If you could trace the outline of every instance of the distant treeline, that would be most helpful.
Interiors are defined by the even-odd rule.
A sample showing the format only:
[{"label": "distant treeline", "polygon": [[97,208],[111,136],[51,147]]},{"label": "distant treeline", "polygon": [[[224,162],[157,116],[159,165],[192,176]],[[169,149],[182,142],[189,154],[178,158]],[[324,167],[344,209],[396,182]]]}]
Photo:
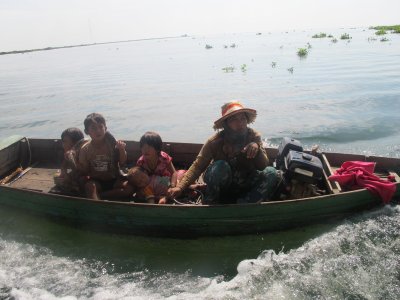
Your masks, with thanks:
[{"label": "distant treeline", "polygon": [[34,49],[24,50],[17,50],[5,52],[0,52],[0,55],[12,54],[29,53],[27,52],[43,51],[60,49],[67,48],[81,47],[90,46],[100,45],[118,43],[123,43],[140,41],[151,40],[160,40],[165,39],[180,38],[187,37],[189,36],[185,34],[185,35],[169,37],[151,38],[142,39],[130,40],[118,41],[106,42],[94,43],[75,45],[71,45],[54,47],[50,47]]}]

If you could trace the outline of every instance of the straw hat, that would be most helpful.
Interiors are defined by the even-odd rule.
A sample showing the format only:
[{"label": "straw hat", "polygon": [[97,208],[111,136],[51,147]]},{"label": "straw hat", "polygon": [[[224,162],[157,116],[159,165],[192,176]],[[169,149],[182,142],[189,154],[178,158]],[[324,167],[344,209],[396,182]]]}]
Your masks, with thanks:
[{"label": "straw hat", "polygon": [[238,113],[246,113],[248,121],[248,124],[254,122],[256,118],[257,114],[256,110],[248,108],[244,108],[242,104],[240,102],[236,101],[230,101],[232,102],[225,103],[221,108],[221,115],[222,115],[219,119],[214,122],[214,129],[219,129],[223,128],[223,122],[228,118]]}]

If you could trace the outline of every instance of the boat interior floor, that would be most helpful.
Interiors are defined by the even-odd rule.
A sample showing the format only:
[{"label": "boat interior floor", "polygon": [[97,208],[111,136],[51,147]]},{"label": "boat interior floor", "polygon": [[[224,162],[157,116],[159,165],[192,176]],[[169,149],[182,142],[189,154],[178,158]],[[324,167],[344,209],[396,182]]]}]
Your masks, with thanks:
[{"label": "boat interior floor", "polygon": [[10,182],[9,186],[22,189],[26,189],[36,191],[48,193],[52,191],[55,186],[53,177],[57,170],[57,167],[43,166],[35,166],[26,171],[23,175],[18,177]]}]

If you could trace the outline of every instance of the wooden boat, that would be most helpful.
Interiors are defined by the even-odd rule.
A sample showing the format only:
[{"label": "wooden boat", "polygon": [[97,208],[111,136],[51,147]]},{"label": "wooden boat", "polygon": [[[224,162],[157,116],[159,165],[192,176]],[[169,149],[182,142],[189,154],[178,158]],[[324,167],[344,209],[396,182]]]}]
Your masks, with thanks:
[{"label": "wooden boat", "polygon": [[[53,175],[61,163],[63,153],[60,139],[32,139],[12,137],[0,143],[0,179],[4,178],[23,165],[23,171],[8,183],[0,185],[0,205],[24,210],[28,212],[89,229],[141,235],[151,235],[173,237],[187,237],[252,234],[295,227],[325,220],[332,217],[341,217],[380,205],[382,201],[365,189],[346,191],[335,182],[331,183],[326,178],[345,161],[351,160],[376,162],[376,170],[380,176],[394,175],[397,187],[396,198],[400,195],[399,185],[400,159],[350,154],[328,153],[321,154],[327,193],[325,195],[305,198],[249,204],[205,205],[161,205],[112,201],[95,201],[84,198],[57,194],[51,192],[54,185]],[[201,144],[175,143],[165,143],[164,148],[174,159],[174,163],[181,167],[188,167],[200,150]],[[140,151],[138,142],[127,141],[128,163],[134,164],[139,155]],[[276,157],[278,149],[266,148],[269,158]]]}]

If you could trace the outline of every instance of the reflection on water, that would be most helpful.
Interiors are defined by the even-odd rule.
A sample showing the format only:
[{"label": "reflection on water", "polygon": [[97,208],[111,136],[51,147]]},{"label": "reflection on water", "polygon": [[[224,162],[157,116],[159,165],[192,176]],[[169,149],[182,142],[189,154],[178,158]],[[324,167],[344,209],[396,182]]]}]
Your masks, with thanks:
[{"label": "reflection on water", "polygon": [[308,240],[335,226],[334,224],[315,225],[294,230],[255,235],[190,239],[172,239],[134,236],[110,234],[103,234],[52,222],[4,207],[0,213],[0,231],[3,242],[12,240],[17,243],[28,244],[39,252],[44,246],[52,256],[65,257],[75,260],[95,261],[103,265],[109,273],[136,272],[144,269],[156,273],[183,273],[189,270],[192,276],[211,276],[222,275],[226,278],[236,275],[236,267],[241,260],[258,256],[265,249],[272,249],[277,252],[286,252],[301,245]]}]

